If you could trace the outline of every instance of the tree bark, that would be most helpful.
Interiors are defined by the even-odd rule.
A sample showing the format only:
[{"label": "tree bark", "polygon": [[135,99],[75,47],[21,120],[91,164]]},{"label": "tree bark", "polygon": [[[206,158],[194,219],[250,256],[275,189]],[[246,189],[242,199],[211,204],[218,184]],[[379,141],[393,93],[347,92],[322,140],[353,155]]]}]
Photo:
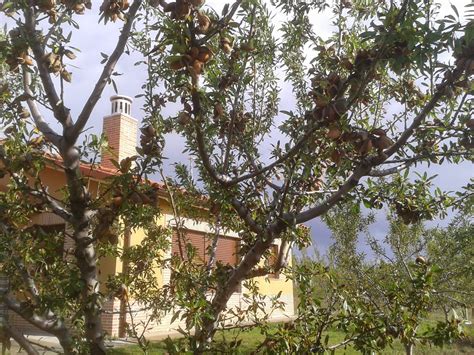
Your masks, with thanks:
[{"label": "tree bark", "polygon": [[247,275],[258,263],[265,252],[270,246],[275,238],[275,235],[271,238],[264,238],[258,241],[254,245],[231,275],[223,287],[217,289],[216,293],[212,301],[211,306],[212,318],[204,320],[203,325],[198,329],[197,329],[195,338],[197,343],[196,346],[195,354],[203,354],[208,348],[214,334],[217,329],[219,315],[225,308],[231,296],[237,289],[241,281],[245,279]]},{"label": "tree bark", "polygon": [[8,336],[9,335],[12,338],[26,351],[28,355],[39,355],[39,353],[28,340],[24,336],[24,335],[17,330],[9,326],[4,326],[4,330]]},{"label": "tree bark", "polygon": [[13,311],[33,325],[42,330],[52,334],[57,337],[66,355],[67,354],[74,354],[73,341],[64,323],[61,319],[55,317],[53,318],[49,318],[43,317],[31,312],[29,308],[24,307],[10,295],[6,295],[3,299],[8,308]]},{"label": "tree bark", "polygon": [[82,298],[85,321],[85,334],[90,353],[94,355],[101,355],[106,353],[101,317],[101,309],[102,307],[100,297],[97,264],[97,257],[94,246],[91,225],[91,212],[88,208],[89,200],[89,194],[83,182],[80,170],[80,158],[76,148],[69,148],[63,155],[64,166],[67,180],[67,186],[69,191],[71,212],[73,216],[72,223],[76,245],[75,255],[77,264],[84,284],[82,292]]}]

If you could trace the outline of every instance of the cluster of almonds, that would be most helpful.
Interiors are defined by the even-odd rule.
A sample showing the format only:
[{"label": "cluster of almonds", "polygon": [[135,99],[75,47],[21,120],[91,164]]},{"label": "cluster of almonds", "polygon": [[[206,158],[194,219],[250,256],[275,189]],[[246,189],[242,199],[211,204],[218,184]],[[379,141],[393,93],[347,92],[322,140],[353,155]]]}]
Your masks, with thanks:
[{"label": "cluster of almonds", "polygon": [[314,120],[318,121],[322,127],[326,127],[328,130],[326,134],[327,137],[333,140],[338,140],[342,135],[342,131],[340,119],[346,111],[347,101],[343,98],[335,98],[340,96],[340,92],[342,89],[343,81],[337,73],[330,73],[327,77],[317,76],[312,81],[312,89],[309,94],[311,95],[316,105],[313,111],[307,113],[306,118],[311,121]]},{"label": "cluster of almonds", "polygon": [[162,7],[164,12],[169,13],[172,19],[183,20],[190,16],[193,9],[196,9],[202,6],[205,2],[205,0],[178,0],[175,2],[168,3],[163,0],[151,0],[150,5],[157,7],[158,5]]},{"label": "cluster of almonds", "polygon": [[84,14],[86,8],[91,10],[92,2],[89,0],[61,0],[61,3],[65,5],[68,9],[73,11],[77,14]]},{"label": "cluster of almonds", "polygon": [[[326,136],[331,139],[339,143],[350,143],[354,148],[357,154],[361,156],[365,156],[375,149],[379,154],[383,154],[383,150],[387,149],[394,143],[386,134],[385,130],[377,127],[369,132],[361,130],[352,132],[343,132],[336,126],[330,126]],[[332,161],[338,165],[340,164],[342,158],[347,155],[347,151],[337,148],[335,148],[331,153],[330,157]]]},{"label": "cluster of almonds", "polygon": [[[45,12],[49,17],[49,21],[51,24],[55,23],[57,19],[57,15],[56,6],[59,1],[53,0],[35,0],[34,2],[35,6],[37,6],[39,10]],[[60,3],[66,6],[67,9],[72,11],[78,14],[84,14],[86,8],[91,9],[92,4],[90,0],[60,0]]]},{"label": "cluster of almonds", "polygon": [[220,46],[223,51],[227,54],[231,54],[232,52],[233,47],[232,40],[227,37],[223,36],[220,40]]},{"label": "cluster of almonds", "polygon": [[[13,72],[18,72],[20,65],[32,65],[33,61],[28,52],[28,46],[27,42],[23,39],[18,29],[12,29],[9,34],[12,44],[11,52],[7,55],[6,62],[9,66],[9,70]],[[4,41],[2,44],[7,45]]]},{"label": "cluster of almonds", "polygon": [[[313,111],[307,113],[307,120],[317,120],[321,126],[327,128],[326,137],[334,141],[343,142],[352,144],[359,155],[364,156],[375,148],[379,154],[392,145],[393,141],[388,137],[383,129],[379,128],[374,129],[370,132],[361,130],[352,132],[343,132],[343,123],[340,118],[346,113],[347,107],[347,100],[343,97],[344,85],[344,81],[337,73],[331,73],[326,77],[318,76],[312,80],[312,89],[310,93],[317,105]],[[338,165],[345,153],[339,149],[335,149],[331,155],[331,160]]]},{"label": "cluster of almonds", "polygon": [[204,66],[212,57],[212,51],[208,47],[204,46],[198,47],[192,47],[188,52],[181,56],[175,59],[170,62],[170,68],[174,70],[179,70],[184,68],[188,68],[196,75],[200,75],[202,71]]},{"label": "cluster of almonds", "polygon": [[154,127],[149,125],[140,129],[141,133],[140,140],[140,145],[142,150],[144,154],[149,155],[154,155],[159,154],[160,150],[160,146],[158,143],[156,135],[156,131]]},{"label": "cluster of almonds", "polygon": [[56,5],[56,0],[35,0],[34,3],[34,5],[38,7],[39,10],[45,12],[50,11],[54,9]]},{"label": "cluster of almonds", "polygon": [[464,133],[459,142],[460,145],[467,149],[474,149],[474,119],[470,119],[465,122],[465,125],[467,129]]},{"label": "cluster of almonds", "polygon": [[[212,21],[203,11],[199,9],[205,2],[204,0],[178,0],[175,2],[168,3],[162,0],[154,0],[149,3],[153,6],[161,6],[165,13],[170,13],[170,18],[178,20],[186,20],[194,13],[194,17],[195,23],[193,28],[195,34],[200,35],[207,34],[212,26]],[[206,62],[212,58],[212,52],[208,47],[203,46],[199,47],[191,47],[189,51],[178,58],[174,59],[170,62],[170,67],[174,70],[180,70],[184,68],[192,69],[190,73],[194,76],[200,75]],[[220,44],[220,48],[227,54],[232,53],[233,45],[231,39],[221,35]]]},{"label": "cluster of almonds", "polygon": [[105,18],[115,22],[117,19],[124,20],[124,12],[129,8],[129,4],[128,0],[104,0],[100,8],[100,13],[103,13]]},{"label": "cluster of almonds", "polygon": [[198,34],[206,34],[209,30],[211,26],[212,23],[209,17],[203,12],[199,10],[198,10],[196,14],[196,18],[197,22],[195,29]]},{"label": "cluster of almonds", "polygon": [[396,201],[395,204],[395,209],[397,214],[402,220],[405,224],[413,224],[418,222],[421,218],[421,212],[415,207]]},{"label": "cluster of almonds", "polygon": [[[239,134],[243,134],[246,130],[248,122],[252,121],[252,116],[250,112],[245,112],[242,110],[234,111],[236,110],[231,110],[229,114],[231,120],[229,121],[224,119],[224,116],[221,115],[220,122],[219,126],[220,126],[220,135],[226,135],[230,130],[234,133]],[[215,122],[217,119],[216,114],[214,118]]]},{"label": "cluster of almonds", "polygon": [[146,186],[140,186],[139,188],[132,186],[128,193],[124,193],[118,190],[114,192],[114,195],[110,203],[112,208],[120,208],[125,201],[130,204],[135,205],[147,205],[157,207],[159,202],[158,195],[158,191],[160,188],[159,184],[153,183]]},{"label": "cluster of almonds", "polygon": [[177,117],[177,123],[182,126],[186,126],[191,122],[192,118],[191,113],[192,115],[192,108],[190,104],[182,99],[182,103],[184,107],[184,110],[179,113]]},{"label": "cluster of almonds", "polygon": [[29,56],[28,51],[28,46],[22,47],[24,46],[18,47],[14,46],[16,47],[13,47],[11,52],[7,57],[5,61],[7,63],[10,70],[11,71],[16,73],[20,67],[20,66],[24,64],[27,65],[32,65],[33,63],[33,59]]},{"label": "cluster of almonds", "polygon": [[380,128],[376,128],[368,132],[364,131],[354,132],[346,132],[341,135],[341,140],[345,142],[349,142],[353,144],[357,150],[358,154],[362,155],[366,155],[375,148],[380,155],[385,150],[395,143],[386,135],[386,131]]},{"label": "cluster of almonds", "polygon": [[65,69],[62,59],[64,55],[72,60],[76,58],[75,54],[69,50],[61,50],[60,53],[54,53],[52,52],[45,54],[42,60],[50,73],[60,74],[63,79],[68,82],[71,82],[72,77],[70,72]]}]

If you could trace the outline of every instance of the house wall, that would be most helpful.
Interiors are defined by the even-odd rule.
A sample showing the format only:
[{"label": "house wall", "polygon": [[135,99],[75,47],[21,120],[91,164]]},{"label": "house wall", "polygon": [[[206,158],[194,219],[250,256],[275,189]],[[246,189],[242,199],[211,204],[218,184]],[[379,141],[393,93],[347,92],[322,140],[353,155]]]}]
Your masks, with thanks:
[{"label": "house wall", "polygon": [[[268,276],[256,278],[261,294],[265,296],[265,301],[267,304],[266,311],[269,312],[270,298],[281,292],[279,300],[285,304],[284,310],[279,309],[272,311],[270,319],[279,320],[279,321],[294,316],[293,282],[281,274],[276,279]],[[184,328],[186,322],[177,320],[171,323],[172,313],[167,314],[160,319],[147,324],[149,318],[149,312],[143,310],[143,306],[133,300],[129,300],[132,311],[132,316],[126,314],[126,321],[128,324],[134,323],[138,331],[143,331],[142,323],[147,325],[146,334],[151,335],[157,334],[164,335],[172,333],[176,333],[179,327]],[[246,309],[249,305],[244,295],[247,290],[243,286],[240,291],[233,294],[228,303],[228,309]],[[169,206],[164,200],[160,205],[163,215],[157,222],[162,226],[174,226],[174,219]],[[185,227],[195,233],[212,233],[212,231],[207,223],[199,223],[185,218]],[[169,269],[157,270],[157,276],[159,284],[165,284],[170,281],[171,273]],[[131,245],[139,244],[145,237],[143,230],[132,231],[131,240]],[[111,324],[108,330],[109,335],[115,336],[124,335],[119,333],[118,318],[115,323],[107,322],[107,324]],[[110,307],[114,301],[115,311],[120,310],[120,304],[115,301],[109,300],[106,307]],[[231,232],[227,232],[227,238],[238,238],[238,234]],[[166,257],[171,257],[171,247],[165,256]],[[117,268],[117,272],[121,272],[122,268],[121,266]],[[252,322],[251,317],[245,321]],[[289,263],[291,264],[291,252]],[[280,245],[279,240],[276,245]],[[119,261],[116,265],[121,265]],[[260,315],[264,314],[260,311]]]}]

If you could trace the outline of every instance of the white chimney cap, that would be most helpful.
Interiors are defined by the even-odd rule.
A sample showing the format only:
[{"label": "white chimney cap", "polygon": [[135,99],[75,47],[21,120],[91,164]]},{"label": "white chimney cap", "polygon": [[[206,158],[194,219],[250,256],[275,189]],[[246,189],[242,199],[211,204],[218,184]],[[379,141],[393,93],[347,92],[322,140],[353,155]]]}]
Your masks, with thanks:
[{"label": "white chimney cap", "polygon": [[111,114],[113,115],[118,113],[125,114],[131,116],[131,105],[133,101],[132,97],[121,95],[115,95],[110,98],[111,104],[112,102],[111,109]]},{"label": "white chimney cap", "polygon": [[133,99],[131,97],[123,95],[114,95],[110,97],[110,101],[121,100],[125,100],[130,102],[131,104],[133,101]]}]

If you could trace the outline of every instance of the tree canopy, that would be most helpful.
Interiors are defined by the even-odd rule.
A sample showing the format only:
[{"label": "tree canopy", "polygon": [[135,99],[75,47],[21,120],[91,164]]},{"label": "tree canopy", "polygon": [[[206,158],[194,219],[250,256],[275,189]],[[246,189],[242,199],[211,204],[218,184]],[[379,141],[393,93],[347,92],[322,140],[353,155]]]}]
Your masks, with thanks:
[{"label": "tree canopy", "polygon": [[[471,3],[462,18],[457,7],[446,17],[433,0],[274,1],[236,0],[217,12],[203,0],[133,0],[104,0],[98,9],[89,1],[22,0],[2,3],[1,11],[13,24],[1,46],[1,57],[7,66],[1,87],[1,121],[6,137],[0,148],[1,174],[8,178],[8,190],[1,192],[2,273],[11,276],[12,291],[2,296],[7,306],[28,321],[58,337],[65,352],[105,353],[103,328],[100,320],[102,295],[99,289],[97,257],[112,253],[135,263],[141,259],[163,264],[160,252],[166,247],[166,232],[149,223],[160,210],[152,201],[157,192],[146,183],[151,175],[161,174],[177,215],[193,215],[192,206],[204,204],[208,212],[204,219],[222,229],[237,231],[241,239],[238,265],[230,268],[214,263],[215,247],[209,248],[210,263],[196,266],[186,260],[172,261],[170,266],[182,270],[172,291],[150,287],[152,264],[136,273],[144,278],[121,279],[158,312],[176,302],[184,311],[191,350],[199,354],[211,348],[213,336],[225,317],[227,301],[244,280],[252,290],[252,278],[284,269],[287,247],[305,247],[311,242],[308,233],[298,225],[324,215],[343,202],[376,210],[386,205],[407,225],[442,215],[462,199],[472,198],[472,183],[457,195],[441,191],[427,174],[416,174],[422,164],[453,164],[473,160],[474,22]],[[84,131],[106,86],[113,83],[117,63],[125,51],[134,51],[143,56],[138,65],[144,66],[148,75],[138,96],[144,99],[141,140],[135,156],[116,163],[121,174],[112,180],[109,193],[92,196],[80,169],[81,161],[97,162],[105,143],[103,137],[84,136]],[[79,51],[73,44],[82,31],[74,19],[93,10],[106,29],[110,22],[124,21],[113,52],[102,55],[103,68],[79,113],[74,116],[63,99],[69,83],[75,79],[74,59]],[[175,179],[163,176],[165,133],[176,132],[184,137],[186,152],[192,157],[197,175],[193,176],[185,165],[177,165]],[[59,155],[66,180],[64,199],[53,199],[39,177],[47,161],[45,152]],[[119,250],[104,237],[110,229],[142,226],[150,237],[140,249]],[[71,225],[66,235],[26,226],[34,213],[52,212]],[[56,240],[68,237],[75,241],[74,259],[66,259],[54,254]],[[312,17],[321,11],[334,19],[331,36],[324,36]],[[416,296],[425,288],[427,267],[419,267],[411,280]],[[278,262],[261,266],[275,240],[282,240]],[[296,103],[288,108],[280,95],[283,85],[290,87]],[[276,25],[271,13],[280,13],[285,20]],[[189,283],[203,285],[194,293],[187,292]],[[33,273],[51,257],[47,271]],[[163,113],[170,105],[178,110],[170,116]],[[27,303],[18,299],[18,293],[27,294]],[[349,317],[347,326],[358,319]],[[138,192],[140,203],[132,197]],[[72,325],[63,321],[72,317]]]}]

